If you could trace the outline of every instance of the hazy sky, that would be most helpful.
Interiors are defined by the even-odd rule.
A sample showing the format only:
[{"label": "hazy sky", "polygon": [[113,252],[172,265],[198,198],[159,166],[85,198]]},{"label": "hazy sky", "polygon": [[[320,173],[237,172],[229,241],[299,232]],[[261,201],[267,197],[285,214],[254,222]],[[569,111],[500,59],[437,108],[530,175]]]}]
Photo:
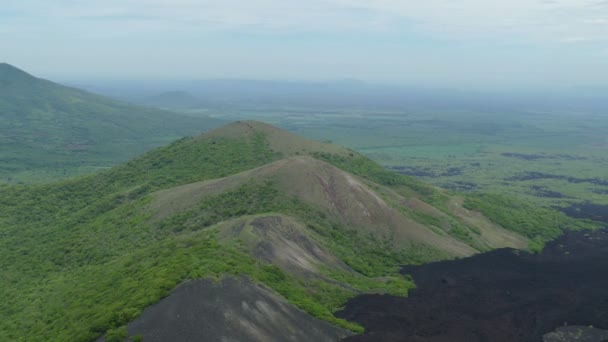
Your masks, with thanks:
[{"label": "hazy sky", "polygon": [[452,87],[509,87],[555,85],[596,85],[608,83],[608,0],[264,0],[2,0],[0,8],[0,59],[39,75],[56,79],[176,79],[237,78],[320,80],[350,78],[372,81]]}]

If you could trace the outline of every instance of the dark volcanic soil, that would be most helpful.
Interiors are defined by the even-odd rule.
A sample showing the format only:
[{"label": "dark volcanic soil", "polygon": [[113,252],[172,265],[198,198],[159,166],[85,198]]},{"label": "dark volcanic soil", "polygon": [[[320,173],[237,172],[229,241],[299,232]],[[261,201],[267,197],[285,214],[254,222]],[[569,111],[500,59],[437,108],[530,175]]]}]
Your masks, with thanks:
[{"label": "dark volcanic soil", "polygon": [[594,178],[579,178],[568,176],[551,174],[539,172],[530,171],[526,171],[520,174],[504,179],[510,181],[525,181],[529,180],[550,179],[554,179],[567,181],[567,182],[576,184],[583,183],[588,183],[601,186],[608,186],[608,180],[604,179]]},{"label": "dark volcanic soil", "polygon": [[428,168],[417,167],[399,166],[394,166],[392,167],[387,167],[388,170],[394,171],[401,174],[418,177],[427,177],[434,178],[438,176]]},{"label": "dark volcanic soil", "polygon": [[468,192],[477,189],[477,185],[474,183],[463,181],[456,181],[452,182],[446,183],[441,184],[441,187],[452,190]]},{"label": "dark volcanic soil", "polygon": [[548,198],[565,198],[567,197],[563,194],[559,192],[553,191],[544,186],[543,186],[534,185],[529,187],[535,192],[532,193],[534,196]]},{"label": "dark volcanic soil", "polygon": [[555,332],[549,333],[543,337],[543,342],[608,342],[608,331],[604,330],[600,330],[592,327],[574,326],[566,326],[558,328]]},{"label": "dark volcanic soil", "polygon": [[557,208],[567,215],[576,218],[583,218],[590,219],[596,221],[608,223],[608,205],[595,204],[588,202],[581,203],[575,204],[565,208]]},{"label": "dark volcanic soil", "polygon": [[548,245],[542,254],[536,255],[504,249],[460,260],[434,263],[422,266],[404,268],[403,273],[412,274],[419,288],[411,293],[409,299],[385,295],[364,295],[351,300],[339,316],[365,325],[367,334],[349,337],[344,341],[379,341],[512,342],[541,341],[544,335],[565,324],[595,327],[608,330],[608,230],[593,232],[570,232]]},{"label": "dark volcanic soil", "polygon": [[205,279],[192,281],[180,285],[167,297],[144,311],[141,316],[128,325],[129,336],[141,335],[144,342],[188,342],[192,341],[245,342],[301,342],[333,342],[351,333],[314,318],[290,304],[267,288],[252,283],[246,278],[227,277],[217,283]]},{"label": "dark volcanic soil", "polygon": [[553,155],[541,154],[535,154],[513,153],[501,153],[502,156],[506,157],[515,158],[528,161],[540,160],[541,159],[551,159],[576,160],[584,160],[589,159],[585,157],[575,156],[564,154]]}]

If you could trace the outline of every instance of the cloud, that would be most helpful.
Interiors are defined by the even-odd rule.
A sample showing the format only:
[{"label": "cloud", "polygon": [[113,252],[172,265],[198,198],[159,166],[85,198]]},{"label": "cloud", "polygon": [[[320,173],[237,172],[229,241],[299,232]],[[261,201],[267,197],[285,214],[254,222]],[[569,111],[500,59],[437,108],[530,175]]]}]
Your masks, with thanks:
[{"label": "cloud", "polygon": [[569,37],[567,36],[562,38],[558,41],[565,43],[583,43],[592,42],[596,41],[596,39],[592,37],[573,36]]},{"label": "cloud", "polygon": [[[164,71],[170,76],[182,67],[184,75],[190,75],[190,68],[199,68],[201,75],[248,77],[282,76],[305,77],[315,74],[324,77],[349,77],[399,79],[417,77],[421,80],[441,79],[456,83],[469,82],[475,73],[480,78],[536,79],[543,81],[568,70],[576,70],[576,75],[565,75],[564,79],[606,78],[605,50],[608,38],[608,1],[602,0],[242,0],[3,0],[0,16],[0,43],[16,61],[27,60],[33,66],[47,62],[47,70],[56,70],[64,62],[63,70],[73,70],[78,63],[85,72],[105,65],[109,73],[117,65],[125,64],[120,72],[131,73],[139,69],[141,75]],[[587,75],[578,76],[582,64],[588,70]]]},{"label": "cloud", "polygon": [[239,30],[251,33],[284,34],[303,32],[374,32],[399,34],[407,27],[421,34],[446,39],[472,39],[483,38],[506,39],[512,41],[538,41],[565,42],[565,37],[577,37],[588,41],[605,39],[608,35],[608,2],[604,0],[462,0],[457,1],[437,0],[414,1],[394,0],[264,0],[137,0],[75,1],[10,0],[4,7],[4,11],[15,11],[40,21],[65,25],[77,25],[87,21],[92,23],[91,27],[82,26],[83,34],[93,29],[120,27],[133,31],[144,29],[194,31]]},{"label": "cloud", "polygon": [[[560,41],[564,35],[576,36],[597,39],[608,37],[608,26],[605,22],[608,18],[608,7],[598,6],[605,1],[589,0],[554,0],[550,1],[522,0],[461,0],[457,1],[429,0],[415,2],[392,0],[360,0],[359,5],[378,12],[390,13],[416,22],[418,28],[431,34],[449,38],[475,37],[500,38],[509,37],[525,41]],[[345,0],[341,3],[354,3],[350,0]]]}]

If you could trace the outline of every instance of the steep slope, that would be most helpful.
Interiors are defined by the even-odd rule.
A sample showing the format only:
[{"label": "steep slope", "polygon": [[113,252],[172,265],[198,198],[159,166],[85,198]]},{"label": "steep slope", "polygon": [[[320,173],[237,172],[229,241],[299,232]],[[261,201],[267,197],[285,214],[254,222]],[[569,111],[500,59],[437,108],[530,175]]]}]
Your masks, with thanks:
[{"label": "steep slope", "polygon": [[332,254],[330,250],[324,246],[306,224],[293,217],[270,213],[266,214],[240,217],[220,224],[218,231],[219,242],[226,244],[232,244],[236,242],[246,251],[250,253],[256,258],[277,266],[287,272],[310,277],[319,277],[327,280],[329,278],[323,276],[323,269],[355,273],[349,266]]},{"label": "steep slope", "polygon": [[[222,179],[189,184],[161,192],[153,203],[154,207],[158,209],[160,218],[175,212],[191,209],[201,198],[235,188],[253,180],[272,180],[281,191],[310,205],[321,207],[327,214],[340,219],[341,223],[358,232],[392,240],[398,244],[420,243],[451,257],[471,255],[481,250],[502,247],[527,248],[527,240],[492,223],[478,212],[472,212],[463,208],[458,198],[455,197],[446,213],[414,197],[406,197],[388,188],[346,172],[326,162],[307,156],[294,156],[248,171]],[[455,229],[462,229],[466,234],[467,227],[472,227],[475,237],[468,235],[460,241],[461,236],[451,237],[450,232]]]},{"label": "steep slope", "polygon": [[236,188],[254,180],[259,181],[272,181],[280,191],[309,205],[321,208],[327,215],[337,218],[342,224],[363,235],[369,235],[379,239],[392,240],[397,246],[423,245],[427,248],[452,257],[472,255],[477,250],[451,237],[447,234],[441,235],[401,213],[398,209],[391,206],[354,175],[349,174],[327,163],[308,156],[299,156],[285,159],[241,174],[216,181],[190,184],[162,192],[152,205],[162,211],[162,215],[172,212],[177,212],[192,209],[188,206],[198,203],[203,196]]},{"label": "steep slope", "polygon": [[[263,284],[292,304],[311,315],[351,331],[361,331],[361,327],[332,315],[350,298],[360,293],[389,293],[403,296],[415,285],[398,272],[400,265],[450,258],[502,246],[525,247],[528,239],[514,232],[509,219],[502,227],[475,210],[465,209],[462,198],[407,177],[391,173],[356,152],[329,144],[310,141],[261,123],[240,121],[194,138],[184,138],[110,170],[82,178],[41,186],[5,186],[0,188],[0,313],[0,340],[65,341],[90,341],[106,333],[109,340],[123,335],[126,324],[140,316],[143,309],[166,297],[175,286],[190,279],[211,278],[220,279],[226,275],[245,275],[255,284]],[[558,213],[546,225],[551,232],[576,224]],[[511,216],[531,212],[525,204],[500,203]]]},{"label": "steep slope", "polygon": [[8,64],[0,64],[0,143],[3,147],[0,153],[0,182],[33,181],[60,177],[80,171],[91,171],[95,167],[109,167],[133,157],[151,148],[185,135],[193,134],[222,124],[218,120],[193,118],[155,109],[130,105],[37,78]]}]

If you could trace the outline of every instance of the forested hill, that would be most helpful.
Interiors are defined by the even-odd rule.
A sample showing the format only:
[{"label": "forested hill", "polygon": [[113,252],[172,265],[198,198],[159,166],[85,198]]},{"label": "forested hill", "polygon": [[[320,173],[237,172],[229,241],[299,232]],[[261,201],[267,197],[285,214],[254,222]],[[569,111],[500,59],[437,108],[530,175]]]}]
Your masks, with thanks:
[{"label": "forested hill", "polygon": [[195,118],[157,109],[132,105],[61,85],[35,77],[11,65],[0,64],[0,168],[0,182],[41,182],[111,166],[134,157],[152,148],[187,135],[194,135],[219,125],[219,120],[207,118]]},{"label": "forested hill", "polygon": [[[298,309],[341,328],[342,333],[363,331],[360,326],[333,316],[348,299],[362,293],[388,293],[403,296],[414,286],[410,278],[399,274],[399,266],[467,256],[501,247],[535,248],[569,228],[581,227],[577,222],[560,213],[501,196],[465,197],[428,185],[413,178],[387,171],[359,153],[336,145],[303,139],[290,133],[259,122],[237,122],[196,137],[183,138],[109,170],[84,177],[43,185],[0,186],[0,318],[0,341],[91,341],[105,334],[107,341],[120,341],[143,332],[126,327],[135,318],[147,320],[143,310],[169,294],[179,284],[195,279],[239,276],[250,281],[234,285],[236,293],[250,293],[249,303],[257,303],[261,296],[288,312]],[[245,313],[237,294],[224,293],[238,306],[226,308],[247,318],[244,322],[265,331],[276,328],[265,324],[274,320],[250,321],[257,316]],[[225,319],[212,333],[232,330]],[[189,327],[202,326],[193,319]]]}]

